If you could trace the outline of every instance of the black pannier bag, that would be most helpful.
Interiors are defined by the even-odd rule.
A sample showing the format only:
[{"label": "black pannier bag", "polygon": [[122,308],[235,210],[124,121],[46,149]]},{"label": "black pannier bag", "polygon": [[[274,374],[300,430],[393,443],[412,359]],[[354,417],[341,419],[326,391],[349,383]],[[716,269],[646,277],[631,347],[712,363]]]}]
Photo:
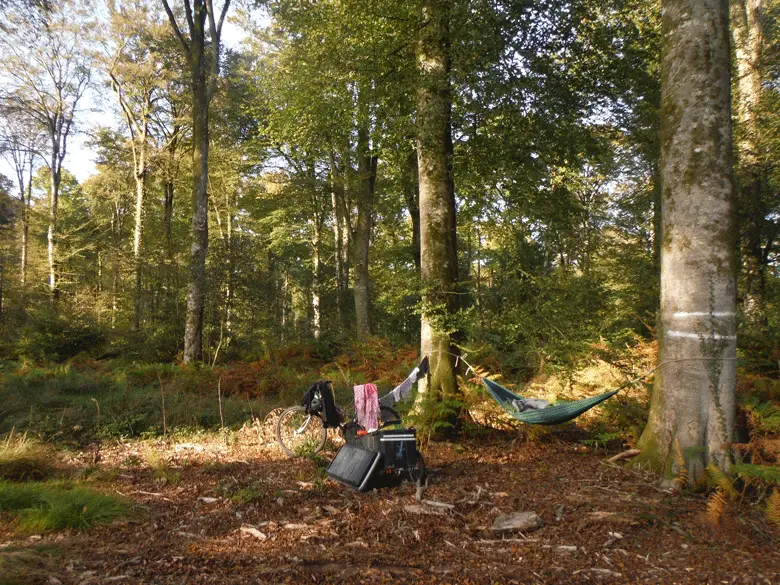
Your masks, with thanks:
[{"label": "black pannier bag", "polygon": [[357,437],[352,441],[354,445],[383,454],[384,469],[401,469],[405,470],[413,467],[417,464],[418,454],[416,443],[416,429],[393,429],[376,431]]},{"label": "black pannier bag", "polygon": [[338,428],[342,421],[341,416],[336,407],[332,391],[330,385],[330,381],[318,381],[309,388],[304,394],[300,403],[306,410],[307,414],[315,414],[321,417],[326,428]]}]

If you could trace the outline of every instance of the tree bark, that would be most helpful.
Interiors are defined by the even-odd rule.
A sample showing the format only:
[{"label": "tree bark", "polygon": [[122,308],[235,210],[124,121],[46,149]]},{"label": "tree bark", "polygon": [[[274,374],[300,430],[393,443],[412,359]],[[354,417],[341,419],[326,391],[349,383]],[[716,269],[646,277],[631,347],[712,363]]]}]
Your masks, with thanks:
[{"label": "tree bark", "polygon": [[202,360],[202,339],[206,278],[206,256],[208,245],[208,191],[209,111],[208,104],[203,29],[206,13],[196,13],[196,28],[200,32],[193,35],[190,62],[192,77],[193,105],[192,129],[193,137],[192,163],[193,175],[192,204],[193,211],[191,224],[192,238],[190,254],[190,275],[188,287],[183,361],[187,363]]},{"label": "tree bark", "polygon": [[366,126],[362,122],[358,128],[358,170],[359,176],[358,215],[353,246],[353,260],[354,296],[356,316],[356,331],[358,339],[364,339],[371,335],[370,318],[370,294],[369,251],[373,212],[373,203],[377,163],[377,157],[372,154],[369,142],[369,134]]},{"label": "tree bark", "polygon": [[321,237],[321,227],[318,221],[312,239],[312,334],[315,340],[319,340],[321,336],[321,297],[320,293],[321,285],[320,281],[321,263],[320,249]]},{"label": "tree bark", "polygon": [[766,180],[758,144],[758,117],[761,98],[762,72],[760,65],[763,41],[763,20],[764,0],[731,0],[731,19],[737,79],[737,98],[735,102],[739,158],[738,193],[741,224],[743,266],[745,278],[745,292],[742,305],[745,322],[750,328],[765,329],[768,325],[766,306],[766,291],[768,256],[764,254],[764,240],[769,239],[768,248],[774,238],[766,218],[768,211],[765,199]]},{"label": "tree bark", "polygon": [[429,356],[431,369],[429,379],[420,383],[418,406],[427,392],[433,392],[438,397],[452,397],[458,389],[454,355],[457,351],[451,336],[449,319],[457,310],[458,302],[455,289],[458,275],[456,244],[456,209],[451,170],[452,145],[450,124],[451,116],[449,37],[450,8],[447,0],[424,0],[422,12],[423,23],[417,56],[420,78],[417,106],[417,151],[419,174],[419,193],[421,272],[423,291],[423,306],[421,324],[421,354]]},{"label": "tree bark", "polygon": [[414,263],[419,274],[420,268],[420,214],[419,203],[418,168],[417,153],[415,152],[409,155],[407,159],[403,177],[404,182],[403,189],[405,199],[412,223],[412,242],[411,244]]},{"label": "tree bark", "polygon": [[[138,331],[140,327],[142,296],[142,266],[141,255],[143,220],[143,209],[145,196],[146,178],[146,162],[145,158],[146,148],[145,135],[141,138],[143,142],[139,145],[135,167],[136,192],[135,221],[133,239],[133,267],[135,278],[134,301],[134,307],[131,330]],[[144,130],[146,127],[146,122],[144,122]]]},{"label": "tree bark", "polygon": [[170,263],[172,263],[173,257],[172,219],[173,217],[173,207],[175,192],[175,186],[173,180],[166,180],[164,183],[164,210],[163,220],[166,245],[166,252]]},{"label": "tree bark", "polygon": [[683,455],[689,478],[697,481],[710,461],[725,469],[730,461],[729,445],[733,437],[735,415],[736,297],[736,275],[730,104],[730,65],[727,0],[668,0],[664,3],[661,77],[662,89],[662,225],[659,369],[653,391],[648,423],[639,442],[640,459],[658,472],[680,473],[674,455]]},{"label": "tree bark", "polygon": [[25,188],[23,177],[23,168],[19,174],[20,201],[22,208],[22,221],[21,240],[20,263],[20,283],[23,289],[25,288],[27,279],[27,272],[29,248],[29,231],[31,200],[33,171],[34,167],[34,162],[30,156],[28,176],[27,183]]},{"label": "tree bark", "polygon": [[344,231],[346,227],[344,223],[340,190],[340,174],[336,162],[335,152],[331,150],[329,156],[332,224],[334,235],[334,256],[336,265],[337,281],[336,301],[337,317],[343,330],[347,324],[345,312],[346,305],[345,300],[348,289],[348,275],[345,257],[343,253],[345,237]]},{"label": "tree bark", "polygon": [[56,230],[59,194],[61,177],[59,155],[59,144],[56,140],[52,140],[52,152],[50,164],[50,185],[49,208],[49,220],[47,236],[47,253],[49,273],[49,286],[50,292],[55,300],[58,298],[57,277],[56,270],[57,266],[56,259]]},{"label": "tree bark", "polygon": [[[192,207],[192,237],[183,358],[185,363],[202,360],[202,338],[205,302],[206,276],[206,257],[208,245],[208,175],[209,137],[209,103],[215,91],[219,69],[220,42],[222,26],[231,1],[224,0],[221,13],[216,14],[211,0],[185,0],[185,10],[190,33],[188,41],[181,32],[167,0],[161,0],[175,34],[182,46],[189,62],[193,100],[192,156],[193,172]],[[207,43],[211,52],[210,63],[204,58]],[[206,38],[206,25],[207,17],[210,36],[208,44]]]}]

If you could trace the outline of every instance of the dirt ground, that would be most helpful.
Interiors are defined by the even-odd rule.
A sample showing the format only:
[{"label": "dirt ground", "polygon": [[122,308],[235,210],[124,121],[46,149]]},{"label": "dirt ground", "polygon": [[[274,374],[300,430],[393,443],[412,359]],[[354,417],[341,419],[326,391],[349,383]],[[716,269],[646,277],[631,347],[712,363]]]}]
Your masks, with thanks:
[{"label": "dirt ground", "polygon": [[[608,455],[553,436],[541,441],[525,442],[518,434],[500,433],[477,441],[431,444],[424,453],[432,475],[422,498],[455,507],[418,503],[412,484],[360,494],[327,479],[320,461],[288,458],[260,432],[250,429],[229,440],[214,435],[180,443],[173,442],[112,444],[78,454],[71,463],[82,466],[100,460],[91,480],[98,489],[124,495],[139,506],[134,518],[87,532],[21,538],[0,525],[0,543],[7,545],[52,544],[62,551],[48,581],[49,585],[240,583],[423,583],[427,584],[558,583],[646,583],[651,584],[780,583],[780,536],[767,525],[760,510],[746,506],[729,512],[717,527],[705,522],[705,498],[692,495],[674,495],[657,487],[641,474],[607,462]],[[532,510],[542,518],[542,528],[501,540],[489,530],[498,514]]]}]

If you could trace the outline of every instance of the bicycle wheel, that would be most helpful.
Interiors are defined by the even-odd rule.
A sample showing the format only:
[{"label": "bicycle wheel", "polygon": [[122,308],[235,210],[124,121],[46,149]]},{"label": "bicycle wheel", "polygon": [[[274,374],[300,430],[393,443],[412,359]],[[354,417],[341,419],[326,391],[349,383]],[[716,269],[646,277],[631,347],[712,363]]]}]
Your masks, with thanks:
[{"label": "bicycle wheel", "polygon": [[424,487],[426,480],[426,470],[423,456],[418,450],[417,457],[417,462],[414,468],[408,470],[409,481],[416,484],[419,487]]},{"label": "bicycle wheel", "polygon": [[327,430],[324,426],[321,418],[315,415],[308,414],[303,406],[295,406],[287,409],[280,416],[276,426],[276,438],[283,451],[289,456],[296,457],[317,454],[323,447],[327,438]]}]

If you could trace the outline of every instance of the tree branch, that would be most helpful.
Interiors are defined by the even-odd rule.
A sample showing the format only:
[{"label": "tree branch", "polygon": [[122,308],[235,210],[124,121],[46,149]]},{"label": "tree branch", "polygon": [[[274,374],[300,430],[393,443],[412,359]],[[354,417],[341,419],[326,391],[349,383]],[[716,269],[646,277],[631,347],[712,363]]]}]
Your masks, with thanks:
[{"label": "tree branch", "polygon": [[[162,0],[163,5],[173,30],[180,42],[186,54],[189,56],[190,52],[190,47],[179,28],[174,15],[167,1],[168,0]],[[187,9],[187,14],[188,20],[192,27],[192,21],[191,10],[189,7],[189,0],[185,0],[185,5]]]}]

